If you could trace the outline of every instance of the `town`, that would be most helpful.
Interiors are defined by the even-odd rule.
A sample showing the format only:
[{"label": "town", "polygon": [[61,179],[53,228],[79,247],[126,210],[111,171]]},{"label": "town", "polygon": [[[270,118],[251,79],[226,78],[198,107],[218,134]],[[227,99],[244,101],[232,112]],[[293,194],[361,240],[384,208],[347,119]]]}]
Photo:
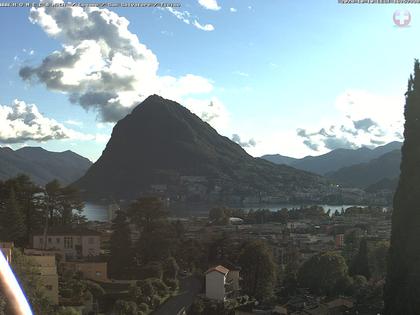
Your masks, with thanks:
[{"label": "town", "polygon": [[[308,314],[374,314],[383,308],[382,292],[386,270],[386,260],[391,230],[391,209],[376,206],[344,208],[340,211],[311,206],[273,211],[258,208],[245,211],[237,208],[219,207],[211,209],[207,216],[173,217],[167,208],[166,199],[154,196],[143,197],[124,207],[112,203],[108,208],[108,222],[86,221],[80,212],[67,213],[66,209],[80,208],[81,204],[77,191],[61,187],[57,182],[49,183],[43,191],[36,188],[27,177],[21,176],[2,183],[6,212],[2,213],[14,221],[0,220],[11,226],[2,226],[1,250],[15,270],[36,310],[41,314]],[[24,225],[31,220],[39,227]],[[22,204],[22,195],[27,199]]]}]

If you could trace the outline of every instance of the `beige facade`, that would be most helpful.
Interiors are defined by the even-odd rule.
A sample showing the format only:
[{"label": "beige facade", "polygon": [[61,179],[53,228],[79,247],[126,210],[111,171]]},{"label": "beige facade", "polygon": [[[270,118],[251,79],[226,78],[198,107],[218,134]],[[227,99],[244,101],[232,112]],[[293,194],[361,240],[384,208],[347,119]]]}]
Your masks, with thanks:
[{"label": "beige facade", "polygon": [[38,266],[40,271],[42,283],[45,289],[45,294],[52,304],[57,305],[58,303],[58,277],[55,256],[32,256],[28,255],[27,257],[31,258]]},{"label": "beige facade", "polygon": [[66,259],[73,259],[92,256],[98,256],[100,253],[100,242],[101,244],[100,234],[94,231],[86,230],[70,230],[66,231],[49,231],[46,237],[41,233],[33,235],[33,247],[36,249],[57,250],[61,252]]}]

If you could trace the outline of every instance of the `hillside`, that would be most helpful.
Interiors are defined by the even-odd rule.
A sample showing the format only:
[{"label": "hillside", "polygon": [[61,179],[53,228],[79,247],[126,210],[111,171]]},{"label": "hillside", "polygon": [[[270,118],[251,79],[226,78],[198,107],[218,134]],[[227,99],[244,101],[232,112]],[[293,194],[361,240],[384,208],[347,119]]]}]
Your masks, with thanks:
[{"label": "hillside", "polygon": [[371,186],[369,190],[379,190],[382,186],[384,190],[387,187],[391,188],[395,186],[396,179],[399,177],[400,170],[401,154],[401,150],[394,150],[383,155],[376,159],[374,159],[367,163],[363,163],[343,168],[335,172],[328,173],[326,176],[335,182],[342,185],[352,187],[367,188]]},{"label": "hillside", "polygon": [[5,180],[20,174],[27,174],[36,184],[43,185],[55,179],[59,180],[63,184],[69,184],[81,177],[92,164],[89,160],[71,151],[59,152],[51,152],[39,147],[25,147],[15,151],[7,147],[2,147],[0,150],[0,180]]},{"label": "hillside", "polygon": [[249,155],[238,145],[226,137],[221,136],[209,125],[178,103],[154,95],[149,97],[128,115],[117,123],[113,130],[112,135],[101,157],[75,185],[81,188],[89,198],[104,198],[115,197],[134,198],[143,193],[157,191],[174,199],[204,201],[212,200],[241,201],[250,196],[257,198],[268,195],[291,197],[297,192],[316,187],[324,187],[328,184],[324,178],[283,165],[277,165]]},{"label": "hillside", "polygon": [[402,143],[398,142],[391,142],[389,144],[372,149],[364,147],[355,150],[351,149],[337,149],[319,156],[308,156],[301,159],[296,159],[278,155],[264,155],[262,158],[277,164],[286,164],[298,169],[304,170],[322,175],[332,172],[337,171],[342,168],[362,163],[366,163],[387,153],[392,151],[401,149]]}]

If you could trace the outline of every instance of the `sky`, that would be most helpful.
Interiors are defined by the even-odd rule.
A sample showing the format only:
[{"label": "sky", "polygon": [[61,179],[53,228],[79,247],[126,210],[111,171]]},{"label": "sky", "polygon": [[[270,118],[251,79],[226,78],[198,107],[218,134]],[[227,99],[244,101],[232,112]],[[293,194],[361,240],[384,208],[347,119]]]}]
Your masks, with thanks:
[{"label": "sky", "polygon": [[340,4],[334,0],[224,0],[173,0],[174,7],[137,7],[131,8],[111,6],[87,7],[82,4],[99,2],[77,2],[71,7],[52,7],[50,0],[40,2],[44,7],[0,7],[0,42],[0,145],[17,149],[24,146],[39,146],[52,151],[72,150],[94,161],[99,158],[109,139],[114,125],[150,94],[156,94],[177,101],[214,127],[218,132],[238,143],[251,155],[280,154],[299,158],[308,155],[319,155],[338,148],[374,147],[402,139],[404,95],[415,58],[420,58],[420,4],[405,5],[383,4]]}]

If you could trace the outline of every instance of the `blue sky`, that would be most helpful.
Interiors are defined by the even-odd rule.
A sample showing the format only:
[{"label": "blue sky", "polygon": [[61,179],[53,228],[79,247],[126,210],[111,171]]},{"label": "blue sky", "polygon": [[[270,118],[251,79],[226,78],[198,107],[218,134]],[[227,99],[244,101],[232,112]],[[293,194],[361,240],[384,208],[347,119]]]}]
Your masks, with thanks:
[{"label": "blue sky", "polygon": [[[53,151],[72,150],[93,160],[99,157],[116,121],[127,113],[149,93],[158,93],[178,101],[214,126],[220,133],[238,142],[253,156],[275,153],[297,157],[321,154],[338,147],[354,148],[362,146],[374,146],[401,139],[403,98],[414,59],[420,57],[420,5],[342,5],[335,1],[281,0],[258,1],[254,0],[228,1],[178,1],[182,5],[172,10],[151,8],[108,8],[93,12],[68,9],[30,10],[26,8],[0,8],[1,37],[0,64],[0,144],[18,148],[25,145],[38,145]],[[411,21],[409,27],[397,27],[392,19],[396,10],[411,12]],[[62,79],[53,80],[49,77],[58,71],[63,73]],[[111,73],[111,90],[103,82]],[[77,61],[63,67],[62,62],[71,58]],[[56,63],[42,63],[46,57]],[[119,83],[127,93],[120,94]],[[92,76],[102,74],[101,80]]]}]

